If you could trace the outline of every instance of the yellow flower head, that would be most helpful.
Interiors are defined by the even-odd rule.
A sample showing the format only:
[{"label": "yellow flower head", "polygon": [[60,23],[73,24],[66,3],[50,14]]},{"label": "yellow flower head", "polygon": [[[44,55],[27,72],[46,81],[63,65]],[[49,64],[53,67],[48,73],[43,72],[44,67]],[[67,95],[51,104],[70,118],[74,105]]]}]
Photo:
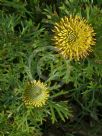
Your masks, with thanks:
[{"label": "yellow flower head", "polygon": [[34,80],[35,81],[28,82],[25,89],[24,94],[24,101],[25,105],[29,105],[27,106],[33,105],[35,107],[43,107],[41,106],[45,105],[46,102],[49,96],[49,92],[47,87],[45,86],[47,85],[42,83],[42,82]]},{"label": "yellow flower head", "polygon": [[95,40],[94,38],[95,34],[93,28],[88,24],[87,20],[83,19],[82,19],[78,16],[73,17],[71,16],[69,17],[65,17],[61,19],[59,23],[55,23],[55,25],[53,30],[54,34],[53,40],[57,49],[58,49],[59,53],[66,58],[72,60],[72,59],[77,60],[78,60],[87,56],[92,50],[92,45],[95,45]]}]

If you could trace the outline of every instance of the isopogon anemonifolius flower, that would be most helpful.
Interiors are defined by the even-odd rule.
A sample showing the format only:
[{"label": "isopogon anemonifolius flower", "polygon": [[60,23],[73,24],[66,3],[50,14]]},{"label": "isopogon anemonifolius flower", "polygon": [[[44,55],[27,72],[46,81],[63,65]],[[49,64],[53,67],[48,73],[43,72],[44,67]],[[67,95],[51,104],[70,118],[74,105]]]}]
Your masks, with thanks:
[{"label": "isopogon anemonifolius flower", "polygon": [[25,105],[30,106],[38,107],[42,107],[44,104],[45,106],[45,104],[48,99],[49,95],[49,91],[47,87],[47,85],[42,82],[38,80],[39,81],[33,80],[35,81],[27,82],[24,92],[24,97],[23,98]]},{"label": "isopogon anemonifolius flower", "polygon": [[93,29],[91,25],[89,24],[88,24],[87,20],[78,16],[72,17],[74,16],[68,16],[70,17],[64,16],[57,24],[56,22],[53,30],[54,34],[53,39],[55,46],[60,54],[66,58],[67,59],[74,60],[78,60],[84,58],[91,52],[92,52],[92,45],[95,45],[95,37],[94,39],[95,34]]}]

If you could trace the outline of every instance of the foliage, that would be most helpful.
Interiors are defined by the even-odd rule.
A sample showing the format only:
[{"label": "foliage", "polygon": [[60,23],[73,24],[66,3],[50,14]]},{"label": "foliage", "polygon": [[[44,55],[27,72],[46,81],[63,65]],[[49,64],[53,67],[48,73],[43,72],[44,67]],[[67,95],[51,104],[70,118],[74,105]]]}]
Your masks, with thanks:
[{"label": "foliage", "polygon": [[[0,136],[40,136],[45,135],[45,131],[48,131],[48,127],[54,125],[64,132],[63,133],[62,136],[73,136],[78,135],[97,136],[101,136],[102,112],[102,52],[102,28],[102,2],[97,0],[57,0],[53,1],[41,0],[19,0],[15,1],[11,0],[0,0],[0,95]],[[92,26],[95,31],[96,35],[96,44],[93,48],[93,52],[86,58],[79,61],[68,60],[64,58],[58,53],[54,47],[54,44],[52,40],[53,34],[52,29],[53,31],[54,24],[60,20],[60,18],[65,16],[76,15],[86,18]],[[50,96],[46,103],[43,107],[34,107],[32,106],[28,107],[24,104],[23,99],[25,83],[34,80],[40,80],[47,84],[50,92]]]}]

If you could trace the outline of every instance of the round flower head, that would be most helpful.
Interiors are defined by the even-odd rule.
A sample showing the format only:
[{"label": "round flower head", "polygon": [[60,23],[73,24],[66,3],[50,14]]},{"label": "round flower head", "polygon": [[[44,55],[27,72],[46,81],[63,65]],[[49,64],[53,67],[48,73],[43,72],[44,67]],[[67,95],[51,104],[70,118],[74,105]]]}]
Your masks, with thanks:
[{"label": "round flower head", "polygon": [[42,83],[42,82],[34,80],[35,81],[28,82],[25,89],[24,94],[24,101],[25,105],[29,105],[27,106],[33,105],[35,107],[43,107],[41,106],[45,105],[46,102],[49,96],[49,92],[47,87],[45,86],[47,85]]},{"label": "round flower head", "polygon": [[72,59],[77,60],[78,60],[87,56],[92,50],[92,45],[95,45],[95,40],[94,38],[95,34],[93,29],[88,23],[85,19],[82,19],[78,16],[74,16],[76,17],[69,16],[71,17],[65,17],[61,19],[59,23],[55,23],[54,30],[53,28],[54,35],[53,40],[57,49],[58,49],[59,53],[66,58],[72,60]]}]

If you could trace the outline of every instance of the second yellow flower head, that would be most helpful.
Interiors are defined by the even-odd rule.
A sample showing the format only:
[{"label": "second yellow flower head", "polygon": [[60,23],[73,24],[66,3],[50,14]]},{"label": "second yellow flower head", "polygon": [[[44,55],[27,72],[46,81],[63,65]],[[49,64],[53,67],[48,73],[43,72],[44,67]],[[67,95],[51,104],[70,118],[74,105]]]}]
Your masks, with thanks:
[{"label": "second yellow flower head", "polygon": [[39,107],[43,107],[41,106],[45,105],[46,101],[47,101],[49,96],[49,92],[47,87],[46,84],[45,84],[42,82],[34,80],[35,81],[28,82],[26,85],[24,92],[24,98],[23,98],[25,105],[30,106]]}]

